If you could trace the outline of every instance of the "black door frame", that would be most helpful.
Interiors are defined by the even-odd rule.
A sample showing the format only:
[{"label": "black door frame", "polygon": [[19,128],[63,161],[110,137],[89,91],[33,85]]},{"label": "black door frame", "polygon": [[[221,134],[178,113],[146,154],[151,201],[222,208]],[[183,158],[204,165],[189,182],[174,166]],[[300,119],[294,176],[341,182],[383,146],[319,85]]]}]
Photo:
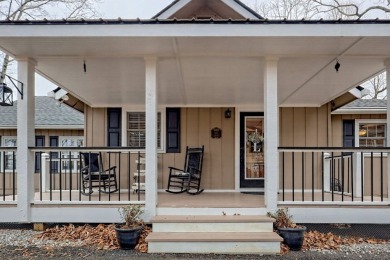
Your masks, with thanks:
[{"label": "black door frame", "polygon": [[245,126],[245,118],[248,117],[263,117],[264,119],[264,112],[240,112],[240,119],[239,117],[240,123],[240,176],[240,181],[239,185],[240,189],[253,188],[259,189],[260,188],[264,188],[264,179],[260,180],[245,180],[245,152],[246,144],[245,135],[246,131]]}]

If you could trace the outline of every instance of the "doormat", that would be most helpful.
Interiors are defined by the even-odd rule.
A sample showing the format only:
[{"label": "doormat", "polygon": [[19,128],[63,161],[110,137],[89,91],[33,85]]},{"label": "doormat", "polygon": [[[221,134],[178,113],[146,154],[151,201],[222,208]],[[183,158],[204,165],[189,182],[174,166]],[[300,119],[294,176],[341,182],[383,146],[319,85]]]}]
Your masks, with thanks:
[{"label": "doormat", "polygon": [[241,192],[242,194],[257,195],[264,195],[264,192]]}]

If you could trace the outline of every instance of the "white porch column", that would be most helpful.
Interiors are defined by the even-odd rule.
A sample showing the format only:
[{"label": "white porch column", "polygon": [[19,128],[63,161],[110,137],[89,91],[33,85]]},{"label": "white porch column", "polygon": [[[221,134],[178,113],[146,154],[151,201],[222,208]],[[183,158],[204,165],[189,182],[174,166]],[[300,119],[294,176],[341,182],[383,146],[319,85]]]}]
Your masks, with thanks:
[{"label": "white porch column", "polygon": [[[390,147],[390,97],[387,95],[387,135],[386,146],[389,147]],[[386,72],[386,76],[387,82],[386,80],[387,88],[387,93],[388,95],[389,94],[390,82],[390,59],[387,59],[385,62]],[[387,177],[388,181],[387,183],[388,195],[387,193],[389,202],[390,200],[390,153],[388,153],[387,156]]]},{"label": "white porch column", "polygon": [[34,146],[35,134],[35,71],[36,61],[29,59],[18,59],[18,80],[24,83],[23,94],[23,100],[20,94],[18,95],[17,106],[17,153],[16,160],[17,182],[18,206],[19,217],[18,221],[23,222],[31,222],[31,203],[34,197],[34,159],[33,152],[29,152],[28,146]]},{"label": "white porch column", "polygon": [[272,211],[277,210],[279,177],[279,156],[278,152],[279,136],[278,96],[277,89],[277,72],[278,58],[266,58],[264,68],[264,105],[265,137],[265,202],[268,211]]},{"label": "white porch column", "polygon": [[157,122],[157,57],[145,57],[145,70],[146,78],[145,85],[146,99],[145,103],[146,119],[146,153],[145,157],[146,161],[145,170],[146,170],[145,177],[145,219],[148,220],[156,215],[157,197]]}]

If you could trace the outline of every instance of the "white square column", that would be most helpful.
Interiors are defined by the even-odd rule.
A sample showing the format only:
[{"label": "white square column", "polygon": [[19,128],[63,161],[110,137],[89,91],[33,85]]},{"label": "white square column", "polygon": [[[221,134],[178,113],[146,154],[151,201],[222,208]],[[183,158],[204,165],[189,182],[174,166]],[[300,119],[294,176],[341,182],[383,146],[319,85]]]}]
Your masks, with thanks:
[{"label": "white square column", "polygon": [[[386,73],[387,95],[387,115],[386,119],[387,125],[387,130],[386,135],[387,133],[386,143],[386,147],[390,147],[390,98],[388,94],[389,94],[390,80],[390,59],[388,59],[385,61]],[[388,195],[388,201],[390,201],[390,154],[389,152],[387,155],[387,166],[388,164],[387,171],[387,175],[388,183],[387,181]]]},{"label": "white square column", "polygon": [[278,195],[279,169],[279,156],[278,152],[279,136],[279,117],[277,85],[277,72],[278,58],[266,58],[264,66],[264,116],[265,142],[264,146],[265,182],[265,203],[268,211],[274,211],[277,209]]},{"label": "white square column", "polygon": [[156,215],[157,199],[157,123],[157,57],[147,57],[145,60],[145,90],[146,98],[145,102],[146,120],[146,134],[145,177],[145,214],[144,216],[145,220],[149,220]]},{"label": "white square column", "polygon": [[20,94],[18,95],[17,106],[17,151],[16,160],[17,182],[17,193],[18,195],[17,204],[19,215],[14,217],[16,217],[15,221],[26,222],[31,222],[31,203],[34,198],[34,154],[27,148],[35,146],[35,73],[36,61],[29,59],[18,59],[18,80],[24,84],[23,91],[23,100]]}]

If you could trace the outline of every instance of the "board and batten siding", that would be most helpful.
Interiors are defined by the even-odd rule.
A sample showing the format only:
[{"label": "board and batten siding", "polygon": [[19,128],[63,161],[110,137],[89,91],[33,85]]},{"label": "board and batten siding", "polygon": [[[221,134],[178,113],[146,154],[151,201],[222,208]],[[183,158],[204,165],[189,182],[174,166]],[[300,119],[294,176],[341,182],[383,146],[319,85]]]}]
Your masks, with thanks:
[{"label": "board and batten siding", "polygon": [[[328,104],[317,108],[313,107],[308,108],[300,107],[289,108],[287,107],[279,109],[280,117],[280,135],[279,146],[284,147],[327,147],[330,134],[329,130],[330,122],[330,106]],[[311,189],[313,180],[312,175],[312,153],[299,153],[297,151],[294,155],[294,189],[302,189],[302,178],[303,180],[304,189]],[[280,154],[280,169],[279,188],[292,189],[293,185],[292,153],[287,151],[284,155],[284,184],[282,179],[283,161],[283,154]],[[319,189],[322,185],[321,171],[322,163],[321,153],[314,153],[314,188]],[[302,172],[302,155],[304,160]]]},{"label": "board and batten siding", "polygon": [[[228,119],[224,117],[224,113],[227,108],[181,108],[181,123],[180,128],[181,142],[181,149],[180,153],[158,153],[158,189],[165,189],[167,186],[169,170],[170,166],[182,169],[184,165],[186,146],[195,147],[204,145],[205,149],[201,185],[203,189],[226,190],[232,190],[235,188],[234,161],[235,124],[234,109],[232,111],[232,117]],[[103,108],[94,108],[88,107],[85,109],[86,135],[86,146],[106,146],[107,142],[107,109]],[[130,183],[134,181],[132,177],[137,168],[135,162],[137,154],[132,153],[130,159],[130,165],[128,164],[128,153],[122,153],[120,169],[121,171],[121,188],[127,188],[130,172]],[[222,131],[222,136],[219,140],[211,138],[211,129],[219,127]],[[111,157],[111,166],[120,160]],[[108,158],[104,155],[104,162],[107,166]]]},{"label": "board and batten siding", "polygon": [[[386,119],[386,114],[347,114],[345,115],[332,115],[332,129],[333,133],[332,146],[343,146],[343,120],[369,119]],[[380,196],[381,187],[380,186],[381,181],[380,168],[381,167],[380,154],[374,153],[373,164],[373,196]],[[364,196],[370,196],[371,192],[371,161],[370,154],[366,154],[364,161]],[[383,183],[386,184],[387,182],[387,160],[386,156],[383,160]],[[387,185],[383,185],[383,190],[384,194],[387,194]]]}]

